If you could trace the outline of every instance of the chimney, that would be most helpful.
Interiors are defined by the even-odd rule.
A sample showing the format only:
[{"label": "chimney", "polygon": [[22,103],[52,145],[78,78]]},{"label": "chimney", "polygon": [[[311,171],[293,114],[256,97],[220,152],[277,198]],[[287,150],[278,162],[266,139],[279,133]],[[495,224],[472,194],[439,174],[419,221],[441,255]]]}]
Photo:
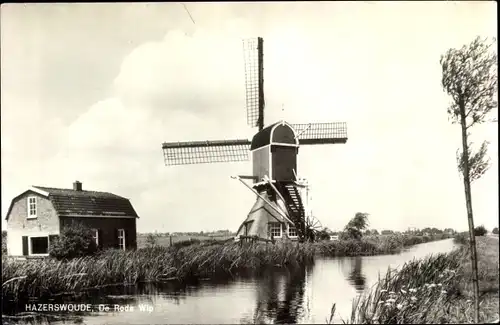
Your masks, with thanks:
[{"label": "chimney", "polygon": [[75,181],[73,184],[73,190],[78,191],[82,191],[82,183],[78,181]]}]

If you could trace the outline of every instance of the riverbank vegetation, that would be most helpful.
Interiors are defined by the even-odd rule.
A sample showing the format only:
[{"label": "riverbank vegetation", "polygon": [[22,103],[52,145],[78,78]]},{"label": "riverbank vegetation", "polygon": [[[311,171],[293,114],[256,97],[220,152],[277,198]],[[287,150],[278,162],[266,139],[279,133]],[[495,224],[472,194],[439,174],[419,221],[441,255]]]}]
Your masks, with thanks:
[{"label": "riverbank vegetation", "polygon": [[[355,301],[350,319],[345,322],[362,324],[453,323],[474,323],[473,292],[471,281],[470,249],[465,244],[458,249],[448,254],[441,254],[429,257],[423,260],[415,260],[407,263],[398,270],[391,270],[366,294]],[[480,296],[480,321],[488,323],[499,319],[499,254],[498,239],[490,237],[476,237],[477,244]]]},{"label": "riverbank vegetation", "polygon": [[81,290],[114,284],[134,284],[140,282],[156,282],[170,280],[183,281],[209,277],[224,276],[258,272],[267,267],[292,267],[311,262],[313,258],[313,252],[308,245],[276,245],[266,244],[242,245],[232,242],[200,242],[181,247],[158,247],[139,249],[135,251],[107,250],[95,255],[59,261],[54,259],[16,261],[4,259],[2,266],[3,286],[2,295],[4,301],[20,301],[27,297],[44,298],[77,292]]},{"label": "riverbank vegetation", "polygon": [[[454,242],[457,244],[465,245],[469,245],[470,241],[469,232],[460,232],[462,233],[457,233],[454,237]],[[485,227],[481,225],[481,226],[474,228],[474,233],[476,237],[481,236],[486,236],[488,232]]]},{"label": "riverbank vegetation", "polygon": [[358,213],[347,225],[337,240],[326,240],[311,242],[278,241],[273,243],[259,241],[247,242],[236,242],[231,238],[227,240],[191,240],[176,242],[166,246],[160,246],[152,237],[146,247],[133,251],[123,251],[115,249],[100,251],[96,249],[90,230],[82,225],[74,225],[69,228],[65,228],[50,249],[50,258],[39,260],[18,260],[4,259],[2,267],[3,285],[2,295],[4,301],[18,303],[29,297],[39,299],[72,294],[85,290],[115,284],[134,284],[145,282],[177,281],[184,282],[194,281],[203,278],[229,277],[256,274],[272,267],[291,268],[314,262],[314,256],[330,257],[395,254],[410,246],[436,240],[447,239],[450,235],[444,232],[427,236],[420,236],[409,234],[393,233],[389,235],[367,235],[368,214]]},{"label": "riverbank vegetation", "polygon": [[106,250],[90,256],[61,260],[50,258],[39,260],[15,260],[4,258],[2,265],[3,286],[2,295],[4,301],[20,302],[23,298],[31,297],[40,299],[77,292],[86,289],[115,284],[134,284],[140,282],[157,282],[169,280],[182,281],[189,281],[202,278],[227,277],[257,273],[269,267],[285,267],[289,268],[313,262],[315,256],[347,256],[389,254],[397,253],[408,246],[433,240],[445,239],[443,236],[423,237],[401,235],[390,236],[366,236],[357,241],[353,239],[300,244],[295,242],[275,243],[240,243],[232,241],[199,241],[181,242],[169,247],[156,246],[132,251]]}]

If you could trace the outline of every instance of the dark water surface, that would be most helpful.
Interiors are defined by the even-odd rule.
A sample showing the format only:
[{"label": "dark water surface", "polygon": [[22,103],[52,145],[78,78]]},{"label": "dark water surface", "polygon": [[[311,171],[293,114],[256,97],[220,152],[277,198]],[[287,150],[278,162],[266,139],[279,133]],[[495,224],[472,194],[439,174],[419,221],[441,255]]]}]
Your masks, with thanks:
[{"label": "dark water surface", "polygon": [[[451,239],[417,245],[400,254],[379,256],[318,259],[314,264],[292,272],[281,270],[270,270],[262,276],[249,279],[235,279],[224,281],[203,280],[198,285],[184,286],[169,284],[158,286],[149,286],[117,288],[100,293],[100,298],[92,303],[106,304],[113,310],[115,304],[133,310],[118,312],[95,312],[83,317],[83,324],[141,324],[260,323],[325,323],[333,303],[336,303],[337,317],[333,320],[340,322],[339,314],[344,319],[349,318],[353,298],[375,284],[379,275],[384,275],[388,267],[395,268],[414,258],[421,258],[431,254],[451,251],[455,246]],[[60,324],[69,322],[57,321],[52,324]],[[148,310],[141,311],[140,307]]]}]

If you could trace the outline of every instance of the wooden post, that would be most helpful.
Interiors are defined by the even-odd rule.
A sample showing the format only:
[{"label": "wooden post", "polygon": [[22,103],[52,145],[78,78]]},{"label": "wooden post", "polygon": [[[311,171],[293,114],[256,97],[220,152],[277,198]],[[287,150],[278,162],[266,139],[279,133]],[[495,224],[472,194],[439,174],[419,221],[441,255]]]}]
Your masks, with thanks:
[{"label": "wooden post", "polygon": [[172,236],[169,236],[170,247],[171,245],[172,247]]}]

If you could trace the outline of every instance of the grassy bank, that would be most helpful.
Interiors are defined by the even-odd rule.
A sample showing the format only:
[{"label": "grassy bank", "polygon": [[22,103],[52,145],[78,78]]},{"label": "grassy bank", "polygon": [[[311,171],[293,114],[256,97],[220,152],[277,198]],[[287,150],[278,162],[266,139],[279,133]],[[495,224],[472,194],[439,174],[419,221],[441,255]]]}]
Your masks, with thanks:
[{"label": "grassy bank", "polygon": [[236,275],[257,273],[268,267],[291,267],[313,262],[315,256],[346,256],[388,254],[397,253],[407,246],[428,241],[443,239],[442,237],[424,237],[420,238],[413,236],[394,235],[388,236],[366,237],[359,241],[355,240],[329,241],[314,243],[283,243],[276,244],[256,243],[252,245],[241,245],[232,241],[196,241],[176,243],[170,247],[161,247],[143,248],[133,251],[108,250],[94,256],[64,261],[57,261],[53,259],[18,261],[4,259],[2,266],[3,286],[2,295],[4,301],[22,302],[27,297],[42,299],[112,284],[135,284],[141,282],[158,282],[168,280],[184,281],[202,278],[225,277]]},{"label": "grassy bank", "polygon": [[[465,245],[451,253],[432,256],[426,259],[414,261],[407,263],[398,271],[389,272],[369,293],[361,297],[354,303],[350,323],[366,324],[377,323],[382,324],[403,323],[473,323],[473,312],[470,258],[469,251]],[[480,289],[480,321],[485,322],[491,322],[499,318],[499,251],[497,238],[483,237],[477,237],[477,243]]]},{"label": "grassy bank", "polygon": [[412,246],[418,244],[450,238],[450,236],[443,234],[431,236],[420,236],[396,234],[392,235],[366,236],[359,240],[349,240],[327,241],[319,242],[311,244],[316,255],[330,257],[353,256],[375,255],[392,254],[400,253],[404,249]]}]

